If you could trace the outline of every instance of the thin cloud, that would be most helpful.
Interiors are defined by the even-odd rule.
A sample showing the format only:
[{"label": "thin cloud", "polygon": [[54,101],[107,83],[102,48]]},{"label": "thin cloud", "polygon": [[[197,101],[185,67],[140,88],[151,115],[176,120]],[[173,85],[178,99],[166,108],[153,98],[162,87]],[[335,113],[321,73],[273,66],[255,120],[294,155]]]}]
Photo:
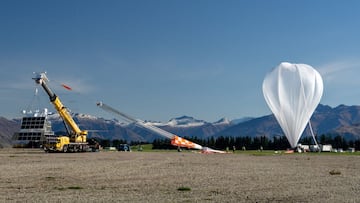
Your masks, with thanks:
[{"label": "thin cloud", "polygon": [[[23,76],[16,75],[18,76],[16,76],[10,75],[10,77],[1,77],[0,85],[0,89],[7,90],[24,90],[35,89],[33,88],[37,85],[32,81],[31,82],[31,78],[29,78],[23,75]],[[26,80],[24,79],[25,77],[26,79]],[[28,79],[30,80],[27,80]]]},{"label": "thin cloud", "polygon": [[[52,80],[51,78],[48,84],[55,91],[61,91],[66,89],[62,86],[63,84],[67,86],[71,87],[72,91],[79,93],[84,93],[84,94],[92,92],[96,89],[92,84],[91,86],[91,81],[84,79],[72,79],[68,77],[65,79],[60,79]],[[39,86],[32,79],[27,76],[25,77],[20,77],[3,79],[0,83],[0,90],[33,90],[37,87]],[[26,78],[26,81],[23,79]],[[12,81],[17,81],[15,82]]]},{"label": "thin cloud", "polygon": [[348,60],[350,61],[337,61],[326,64],[321,66],[317,69],[320,73],[322,76],[324,80],[324,82],[333,83],[339,83],[348,84],[359,83],[360,81],[355,79],[355,76],[359,75],[360,71],[360,61]]},{"label": "thin cloud", "polygon": [[[53,80],[48,83],[56,90],[72,91],[78,93],[85,94],[93,92],[95,89],[95,87],[91,85],[89,81],[85,79],[73,79],[68,78],[64,79],[58,80]],[[61,85],[63,85],[67,86],[71,88],[71,90],[66,89]]]}]

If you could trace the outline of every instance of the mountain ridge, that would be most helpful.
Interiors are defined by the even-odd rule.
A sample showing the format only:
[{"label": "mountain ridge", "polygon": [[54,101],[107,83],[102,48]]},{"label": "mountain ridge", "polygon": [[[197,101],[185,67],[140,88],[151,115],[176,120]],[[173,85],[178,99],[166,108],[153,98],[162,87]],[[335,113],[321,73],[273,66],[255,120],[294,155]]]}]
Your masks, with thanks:
[{"label": "mountain ridge", "polygon": [[[252,137],[263,136],[271,137],[283,135],[282,131],[274,116],[271,114],[255,118],[248,118],[238,119],[231,121],[225,118],[220,119],[215,122],[209,122],[186,115],[170,119],[169,121],[164,123],[147,121],[146,122],[182,137],[196,137],[202,139],[206,139],[210,137],[229,136],[235,137],[242,136],[248,136]],[[349,106],[341,104],[335,107],[319,104],[311,118],[311,123],[316,135],[327,134],[340,135],[349,140],[360,139],[360,106],[353,105]],[[158,135],[132,124],[125,124],[116,119],[107,119],[85,114],[76,113],[72,116],[81,129],[87,129],[90,137],[102,139],[115,139],[131,141],[139,141],[150,142],[157,138],[164,138]],[[9,120],[0,116],[0,147],[6,147],[11,146],[11,138],[14,132],[18,131],[20,127],[21,119],[17,119]],[[54,132],[65,132],[66,130],[60,117],[56,114],[49,117],[52,123]],[[304,131],[304,134],[309,134],[308,126]]]}]

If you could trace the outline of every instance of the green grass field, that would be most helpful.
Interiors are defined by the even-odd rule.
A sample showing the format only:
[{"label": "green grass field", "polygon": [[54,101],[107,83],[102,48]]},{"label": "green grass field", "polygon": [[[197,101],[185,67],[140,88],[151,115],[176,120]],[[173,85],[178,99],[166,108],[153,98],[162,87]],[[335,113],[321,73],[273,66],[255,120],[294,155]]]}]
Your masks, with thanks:
[{"label": "green grass field", "polygon": [[[360,155],[360,151],[353,152],[349,152],[345,151],[340,153],[341,152],[316,152],[298,153],[286,154],[284,150],[280,150],[276,151],[272,150],[262,150],[264,151],[256,150],[247,150],[243,151],[241,150],[237,150],[234,152],[231,150],[229,150],[229,153],[242,154],[252,155],[257,156],[280,155],[298,155],[304,154],[313,155],[334,155],[338,156],[351,155]],[[176,148],[172,150],[165,149],[167,150],[156,149],[152,149],[152,144],[143,144],[145,145],[141,145],[142,151],[143,152],[177,152]],[[134,151],[138,151],[139,147],[140,146],[136,145],[135,146],[131,146],[131,150]],[[190,152],[199,151],[197,150],[191,150],[183,149],[182,152]]]}]

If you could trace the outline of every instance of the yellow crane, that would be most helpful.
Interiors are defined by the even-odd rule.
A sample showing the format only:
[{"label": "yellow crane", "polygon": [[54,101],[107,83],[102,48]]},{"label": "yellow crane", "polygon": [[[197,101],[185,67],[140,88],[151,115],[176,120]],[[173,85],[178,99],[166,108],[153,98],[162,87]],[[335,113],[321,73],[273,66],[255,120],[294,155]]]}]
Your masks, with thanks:
[{"label": "yellow crane", "polygon": [[[57,95],[53,93],[53,92],[47,84],[49,80],[48,79],[45,72],[40,73],[34,73],[37,75],[33,78],[37,84],[41,85],[49,97],[50,101],[62,119],[67,130],[67,135],[57,137],[56,143],[46,143],[44,146],[44,150],[48,152],[80,152],[89,151],[90,147],[87,139],[88,131],[84,130],[80,130],[80,129],[73,119],[66,107],[62,103]],[[91,148],[95,147],[92,144]]]}]

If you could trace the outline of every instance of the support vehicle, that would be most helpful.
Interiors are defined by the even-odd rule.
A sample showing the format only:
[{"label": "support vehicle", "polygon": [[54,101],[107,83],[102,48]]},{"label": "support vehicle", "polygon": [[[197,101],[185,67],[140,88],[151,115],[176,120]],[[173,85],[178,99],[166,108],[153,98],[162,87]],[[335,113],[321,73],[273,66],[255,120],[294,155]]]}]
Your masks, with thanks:
[{"label": "support vehicle", "polygon": [[95,142],[88,144],[87,139],[88,131],[84,130],[80,130],[80,129],[73,119],[67,108],[63,105],[58,96],[55,94],[53,92],[47,84],[49,80],[48,79],[45,72],[41,73],[36,73],[36,76],[33,78],[37,84],[41,85],[49,97],[50,101],[62,119],[66,129],[67,135],[58,136],[56,139],[56,142],[48,142],[44,144],[44,150],[47,152],[77,152],[94,151],[98,148],[98,144]]}]

